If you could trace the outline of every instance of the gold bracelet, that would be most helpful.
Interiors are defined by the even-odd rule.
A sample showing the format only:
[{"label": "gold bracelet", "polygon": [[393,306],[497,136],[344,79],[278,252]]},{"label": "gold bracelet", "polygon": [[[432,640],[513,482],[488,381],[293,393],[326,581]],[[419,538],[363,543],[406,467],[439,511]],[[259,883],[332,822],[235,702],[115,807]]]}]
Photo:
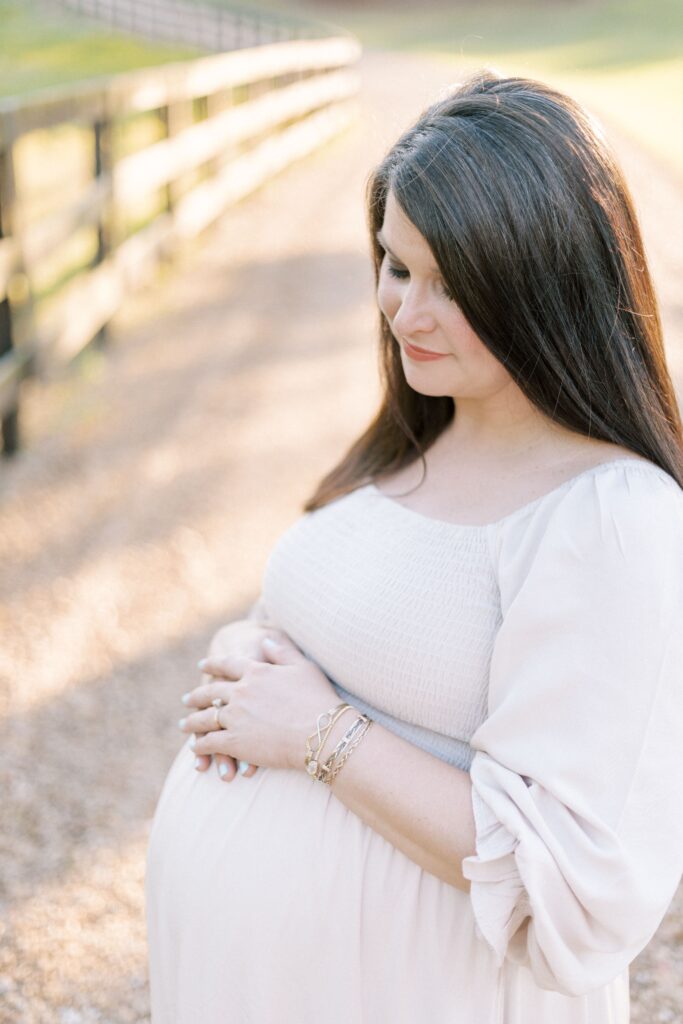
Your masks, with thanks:
[{"label": "gold bracelet", "polygon": [[328,759],[323,766],[322,780],[330,785],[352,752],[358,745],[369,729],[373,720],[364,716],[356,721],[361,723],[352,736],[348,741],[344,750],[336,760],[334,756]]},{"label": "gold bracelet", "polygon": [[[320,753],[333,726],[339,717],[347,710],[355,710],[348,702],[343,702],[326,712],[322,712],[318,717],[316,731],[309,736],[306,741],[305,767],[308,774],[315,777],[318,770]],[[314,751],[311,746],[311,741],[315,736],[319,742],[317,747]],[[325,730],[324,735],[321,735],[321,729]]]},{"label": "gold bracelet", "polygon": [[358,745],[369,729],[373,722],[366,714],[360,714],[327,760],[320,767],[315,778],[330,785],[352,752]]},{"label": "gold bracelet", "polygon": [[343,754],[356,734],[362,726],[367,717],[361,713],[354,721],[337,745],[328,759],[326,760],[325,765],[331,765]]}]

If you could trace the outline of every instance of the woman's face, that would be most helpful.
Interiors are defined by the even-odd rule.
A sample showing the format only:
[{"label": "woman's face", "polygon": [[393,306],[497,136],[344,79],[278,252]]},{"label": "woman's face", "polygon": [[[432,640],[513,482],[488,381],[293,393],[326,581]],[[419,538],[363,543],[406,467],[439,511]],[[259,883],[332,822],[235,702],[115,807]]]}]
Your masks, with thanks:
[{"label": "woman's face", "polygon": [[[424,395],[479,399],[488,398],[513,382],[509,373],[487,348],[471,328],[455,301],[449,297],[432,253],[425,239],[403,212],[393,193],[389,191],[379,240],[384,250],[377,295],[379,306],[400,346],[402,363],[407,382],[415,390]],[[443,356],[437,359],[421,360],[410,348],[410,343]]]}]

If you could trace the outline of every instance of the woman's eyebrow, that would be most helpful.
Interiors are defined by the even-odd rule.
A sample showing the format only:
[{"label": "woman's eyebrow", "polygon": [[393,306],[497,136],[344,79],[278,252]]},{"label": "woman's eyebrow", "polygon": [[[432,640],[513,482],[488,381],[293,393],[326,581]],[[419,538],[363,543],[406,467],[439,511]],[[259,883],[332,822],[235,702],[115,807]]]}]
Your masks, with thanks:
[{"label": "woman's eyebrow", "polygon": [[385,240],[380,228],[376,233],[375,237],[379,243],[394,259],[398,259],[388,245]]},{"label": "woman's eyebrow", "polygon": [[[402,263],[398,256],[392,251],[386,242],[382,234],[381,229],[376,231],[375,236],[380,245],[381,245],[397,263]],[[436,263],[432,262],[430,268],[432,273],[440,276],[440,272]]]}]

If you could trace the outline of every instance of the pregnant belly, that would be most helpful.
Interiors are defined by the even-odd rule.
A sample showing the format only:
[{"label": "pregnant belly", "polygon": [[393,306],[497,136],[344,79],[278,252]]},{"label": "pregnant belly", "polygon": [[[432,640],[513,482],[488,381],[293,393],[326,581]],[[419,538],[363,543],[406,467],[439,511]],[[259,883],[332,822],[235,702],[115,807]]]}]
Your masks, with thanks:
[{"label": "pregnant belly", "polygon": [[[361,1020],[375,998],[383,1019],[400,975],[413,978],[407,985],[417,1002],[436,987],[439,1001],[452,1008],[458,986],[472,981],[471,972],[481,971],[490,983],[490,959],[474,935],[468,896],[424,871],[345,807],[329,788],[300,771],[260,768],[252,778],[221,782],[213,765],[207,774],[194,771],[192,751],[185,744],[173,764],[159,800],[149,840],[146,879],[146,901],[154,1024],[180,1020],[212,1022],[211,1007],[226,998],[235,1014],[215,1020],[293,1020],[273,1015],[276,1005],[296,1006],[302,1017],[320,1012],[320,985],[332,984],[338,1005],[333,1020]],[[408,1021],[418,1008],[399,983],[391,1020]],[[419,960],[421,976],[413,977]],[[308,985],[293,991],[307,977]]]},{"label": "pregnant belly", "polygon": [[[398,853],[343,806],[326,786],[295,770],[260,768],[252,778],[236,777],[231,783],[221,782],[213,765],[205,774],[193,769],[194,754],[186,744],[179,752],[168,775],[155,814],[148,847],[146,879],[146,894],[150,957],[159,952],[180,971],[183,950],[194,949],[203,961],[212,949],[221,948],[222,958],[241,963],[246,949],[252,958],[257,948],[261,957],[281,957],[283,946],[302,957],[319,951],[319,934],[324,927],[357,930],[364,864],[372,847],[386,848],[384,853]],[[340,920],[326,920],[325,902],[336,885],[346,897],[339,901]]]}]

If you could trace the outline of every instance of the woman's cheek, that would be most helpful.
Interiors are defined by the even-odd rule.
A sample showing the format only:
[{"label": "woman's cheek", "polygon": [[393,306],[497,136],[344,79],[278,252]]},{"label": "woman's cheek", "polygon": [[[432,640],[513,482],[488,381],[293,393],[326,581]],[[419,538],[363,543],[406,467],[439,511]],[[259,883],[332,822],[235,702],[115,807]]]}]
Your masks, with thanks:
[{"label": "woman's cheek", "polygon": [[400,296],[398,290],[395,285],[385,279],[380,279],[379,285],[377,291],[377,300],[380,310],[389,321],[391,323],[400,306]]}]

